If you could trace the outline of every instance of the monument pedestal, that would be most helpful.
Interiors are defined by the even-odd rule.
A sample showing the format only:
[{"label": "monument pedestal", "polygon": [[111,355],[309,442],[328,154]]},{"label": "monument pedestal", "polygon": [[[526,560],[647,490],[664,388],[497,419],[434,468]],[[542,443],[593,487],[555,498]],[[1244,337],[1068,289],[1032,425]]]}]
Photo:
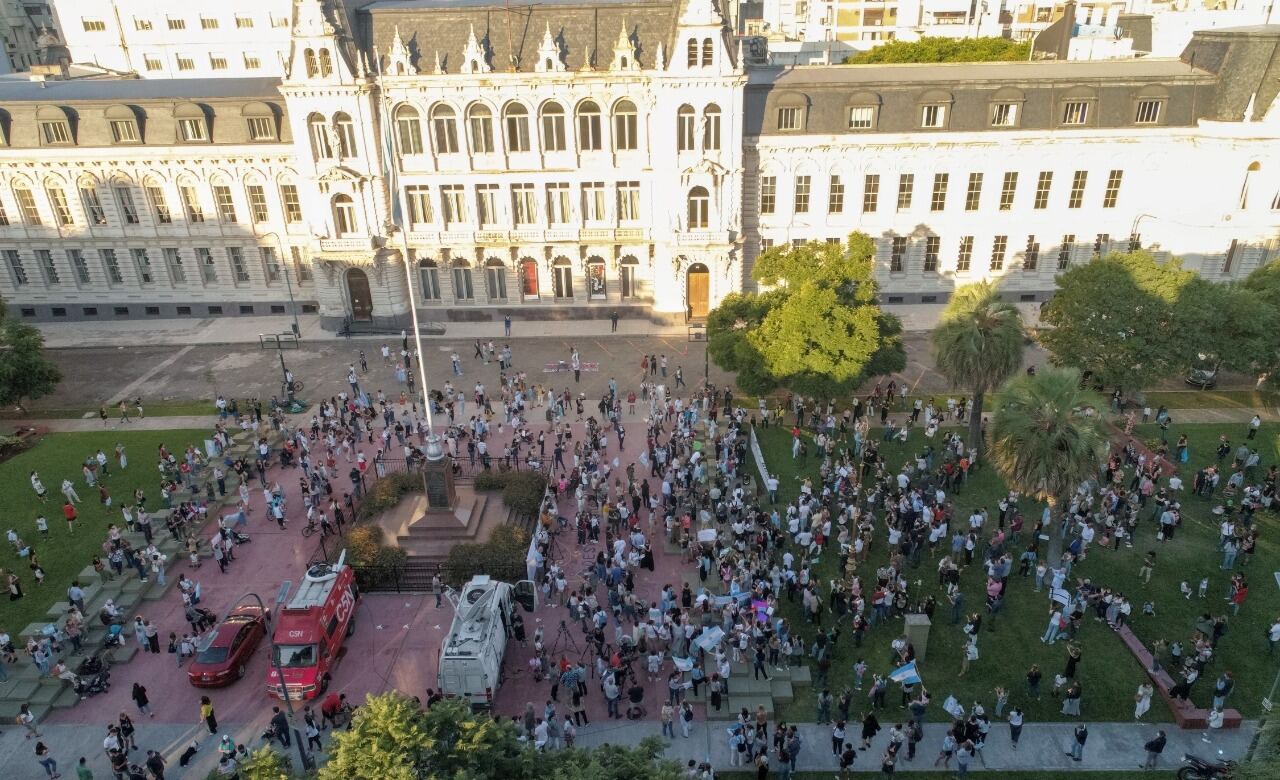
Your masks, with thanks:
[{"label": "monument pedestal", "polygon": [[931,624],[927,615],[922,614],[909,614],[905,616],[905,625],[904,634],[914,648],[916,661],[923,662],[927,657],[927,645]]},{"label": "monument pedestal", "polygon": [[382,530],[385,543],[403,548],[411,559],[439,563],[443,563],[455,545],[465,543],[482,543],[488,541],[494,529],[504,522],[510,522],[513,513],[503,503],[499,492],[476,491],[471,484],[456,485],[449,459],[427,460],[423,468],[424,493],[407,495],[396,507],[383,513],[376,521]]}]

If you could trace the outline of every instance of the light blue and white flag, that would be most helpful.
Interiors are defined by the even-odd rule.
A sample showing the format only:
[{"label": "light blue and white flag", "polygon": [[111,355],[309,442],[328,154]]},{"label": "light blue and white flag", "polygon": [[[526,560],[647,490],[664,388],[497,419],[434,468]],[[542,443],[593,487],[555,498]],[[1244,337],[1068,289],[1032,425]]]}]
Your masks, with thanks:
[{"label": "light blue and white flag", "polygon": [[915,661],[912,661],[891,672],[889,676],[890,680],[906,685],[917,684],[922,682],[917,670]]}]

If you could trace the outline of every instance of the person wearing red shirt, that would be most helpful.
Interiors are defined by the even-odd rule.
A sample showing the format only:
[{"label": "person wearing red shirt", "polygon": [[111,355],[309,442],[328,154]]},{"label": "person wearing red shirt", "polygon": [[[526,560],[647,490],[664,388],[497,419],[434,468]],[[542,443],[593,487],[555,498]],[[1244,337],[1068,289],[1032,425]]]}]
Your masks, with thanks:
[{"label": "person wearing red shirt", "polygon": [[68,525],[69,533],[74,533],[74,524],[78,516],[77,512],[74,506],[70,501],[65,501],[63,508],[63,512]]}]

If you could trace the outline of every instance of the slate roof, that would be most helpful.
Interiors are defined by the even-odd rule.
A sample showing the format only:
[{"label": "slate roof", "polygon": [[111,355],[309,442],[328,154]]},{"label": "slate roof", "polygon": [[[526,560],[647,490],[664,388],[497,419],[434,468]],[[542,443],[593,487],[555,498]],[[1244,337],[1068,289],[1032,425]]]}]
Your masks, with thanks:
[{"label": "slate roof", "polygon": [[279,101],[281,78],[165,79],[145,79],[110,77],[95,77],[64,80],[49,79],[43,82],[31,81],[28,72],[0,78],[0,103],[23,101],[38,101],[44,103],[63,103],[71,101],[131,101],[164,100],[194,101],[218,98],[240,99],[245,98],[261,98]]},{"label": "slate roof", "polygon": [[[1220,83],[1206,117],[1224,121],[1240,121],[1244,119],[1260,119],[1280,94],[1280,25],[1256,25],[1197,31],[1182,54],[1180,59],[1220,76]],[[1252,99],[1254,110],[1252,117],[1244,116]]]}]

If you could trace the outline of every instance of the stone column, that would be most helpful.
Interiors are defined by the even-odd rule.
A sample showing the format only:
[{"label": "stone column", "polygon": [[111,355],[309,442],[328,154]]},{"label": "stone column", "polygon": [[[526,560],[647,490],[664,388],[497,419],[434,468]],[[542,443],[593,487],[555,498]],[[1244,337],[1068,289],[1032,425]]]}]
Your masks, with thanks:
[{"label": "stone column", "polygon": [[931,624],[927,615],[922,614],[908,614],[905,618],[905,628],[904,632],[907,639],[914,647],[916,660],[922,663],[927,657],[927,645]]}]

